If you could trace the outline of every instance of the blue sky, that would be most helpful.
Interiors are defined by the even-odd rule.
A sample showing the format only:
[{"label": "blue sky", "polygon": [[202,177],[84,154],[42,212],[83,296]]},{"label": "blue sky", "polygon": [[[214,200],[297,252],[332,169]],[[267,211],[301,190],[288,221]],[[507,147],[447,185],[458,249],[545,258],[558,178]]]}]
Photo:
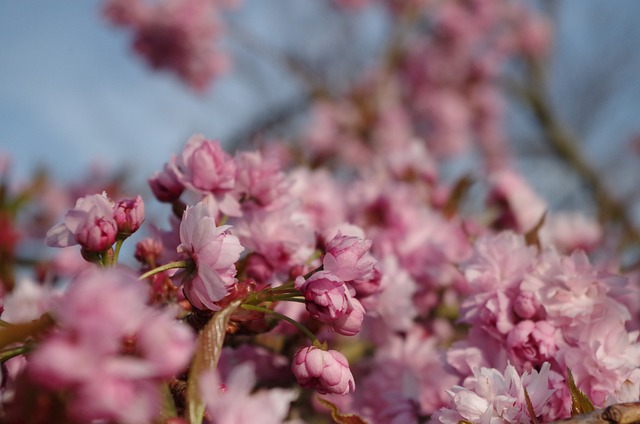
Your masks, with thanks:
[{"label": "blue sky", "polygon": [[[237,62],[237,72],[223,79],[204,95],[193,94],[171,75],[151,72],[130,52],[128,34],[113,29],[99,18],[99,0],[2,0],[0,4],[0,126],[0,150],[9,154],[16,172],[23,177],[37,163],[46,164],[60,179],[78,177],[93,159],[100,158],[113,166],[124,164],[134,167],[136,177],[144,178],[157,169],[194,133],[200,132],[211,138],[227,139],[253,117],[299,92],[297,85],[283,78],[281,70],[267,62],[257,62],[245,53]],[[639,125],[640,87],[636,75],[640,75],[640,52],[636,52],[640,31],[635,21],[640,14],[640,2],[584,0],[562,0],[556,6],[560,22],[551,83],[551,93],[563,118],[580,128],[589,154],[597,159],[616,160],[614,153]],[[314,18],[320,1],[276,0],[244,0],[250,6],[236,17],[238,21],[276,46],[294,42],[294,48],[322,50],[332,42],[326,23]],[[613,84],[610,95],[590,101],[588,95],[597,84],[616,79],[621,80]],[[369,47],[376,44],[375,17],[370,15],[366,25],[361,23],[356,29],[369,40]],[[282,24],[283,6],[294,18]],[[598,76],[595,65],[602,67]]]}]

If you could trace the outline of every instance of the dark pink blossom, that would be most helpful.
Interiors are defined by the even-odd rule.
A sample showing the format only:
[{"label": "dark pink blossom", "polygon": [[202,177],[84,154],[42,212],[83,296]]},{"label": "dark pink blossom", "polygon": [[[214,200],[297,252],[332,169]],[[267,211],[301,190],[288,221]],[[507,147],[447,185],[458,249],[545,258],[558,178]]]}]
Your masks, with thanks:
[{"label": "dark pink blossom", "polygon": [[365,312],[360,302],[353,297],[354,293],[346,283],[328,271],[321,271],[314,274],[301,285],[302,278],[295,282],[304,295],[307,309],[312,317],[329,325],[335,331],[344,335],[356,335],[360,330]]},{"label": "dark pink blossom", "polygon": [[161,202],[173,202],[179,199],[184,189],[183,183],[179,180],[173,166],[168,163],[164,165],[162,172],[156,172],[148,181],[150,188],[157,199]]},{"label": "dark pink blossom", "polygon": [[134,198],[121,200],[114,206],[114,218],[118,227],[118,232],[120,235],[127,236],[138,230],[144,220],[144,214],[145,210],[143,201],[140,195],[139,195]]},{"label": "dark pink blossom", "polygon": [[307,388],[312,388],[322,394],[327,394],[331,393],[345,395],[355,389],[355,383],[346,358],[339,352],[332,350],[326,351],[313,346],[300,349],[295,355],[292,364],[292,370],[298,381],[301,386]]}]

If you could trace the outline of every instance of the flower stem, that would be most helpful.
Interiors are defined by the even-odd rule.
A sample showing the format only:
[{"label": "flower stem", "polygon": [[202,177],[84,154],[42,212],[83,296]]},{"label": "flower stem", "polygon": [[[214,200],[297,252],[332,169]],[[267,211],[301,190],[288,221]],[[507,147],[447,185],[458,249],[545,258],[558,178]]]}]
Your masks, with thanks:
[{"label": "flower stem", "polygon": [[111,266],[115,266],[117,264],[120,251],[121,248],[124,241],[124,239],[118,238],[116,241],[115,250],[113,256],[111,260]]},{"label": "flower stem", "polygon": [[188,268],[192,262],[185,260],[180,261],[176,261],[165,264],[155,268],[143,274],[139,278],[139,280],[143,280],[151,276],[164,271],[171,269],[184,268]]},{"label": "flower stem", "polygon": [[3,363],[12,358],[21,355],[30,351],[30,347],[26,344],[21,346],[0,351],[0,363]]},{"label": "flower stem", "polygon": [[268,299],[267,301],[290,301],[294,302],[305,303],[306,302],[304,298],[299,297],[299,294],[289,294],[285,295],[280,295],[274,296]]},{"label": "flower stem", "polygon": [[293,325],[310,339],[314,345],[322,345],[317,338],[310,330],[300,323],[289,317],[279,313],[267,308],[259,306],[247,304],[244,304],[240,307],[247,310],[251,310],[273,315],[277,319],[283,320]]}]

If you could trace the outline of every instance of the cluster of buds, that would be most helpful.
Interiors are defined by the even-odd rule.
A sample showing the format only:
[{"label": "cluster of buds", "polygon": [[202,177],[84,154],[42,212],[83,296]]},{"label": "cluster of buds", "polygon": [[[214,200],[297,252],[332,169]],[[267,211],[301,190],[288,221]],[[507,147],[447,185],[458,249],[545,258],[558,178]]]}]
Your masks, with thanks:
[{"label": "cluster of buds", "polygon": [[104,254],[118,240],[123,240],[139,229],[144,219],[144,203],[139,195],[134,198],[121,200],[116,203],[104,193],[96,194],[83,197],[77,200],[74,208],[67,212],[63,223],[58,224],[50,229],[47,233],[45,243],[52,247],[66,247],[78,244],[82,247],[84,256],[93,257]]}]

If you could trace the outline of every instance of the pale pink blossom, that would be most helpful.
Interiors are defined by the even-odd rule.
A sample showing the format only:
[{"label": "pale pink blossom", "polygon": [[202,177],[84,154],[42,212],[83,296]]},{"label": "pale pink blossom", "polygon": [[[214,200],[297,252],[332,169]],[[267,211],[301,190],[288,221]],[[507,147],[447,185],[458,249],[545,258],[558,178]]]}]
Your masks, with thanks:
[{"label": "pale pink blossom", "polygon": [[273,283],[278,282],[283,283],[288,278],[292,267],[305,265],[315,251],[316,240],[314,231],[309,218],[295,203],[289,203],[284,206],[273,210],[255,209],[247,211],[236,225],[233,231],[248,250],[260,254],[271,268],[274,274],[271,279]]},{"label": "pale pink blossom", "polygon": [[72,245],[79,244],[86,250],[94,252],[102,252],[112,246],[116,239],[117,225],[113,215],[113,202],[103,193],[86,196],[78,199],[74,208],[66,213],[64,222],[53,227],[48,231],[45,242],[48,246],[57,247],[67,247]]},{"label": "pale pink blossom", "polygon": [[274,202],[281,203],[287,200],[289,183],[285,180],[285,174],[281,171],[279,163],[273,158],[263,157],[259,151],[252,151],[250,152],[240,152],[235,157],[235,161],[237,166],[235,191],[236,197],[244,202],[254,203],[259,207],[270,207]]},{"label": "pale pink blossom", "polygon": [[169,310],[155,310],[146,305],[148,294],[146,285],[131,274],[122,270],[93,268],[81,274],[71,282],[67,291],[53,306],[52,313],[58,328],[43,339],[29,357],[27,372],[35,383],[53,391],[64,391],[70,414],[79,421],[106,420],[126,423],[149,422],[159,413],[161,401],[160,380],[172,377],[186,368],[194,350],[195,338],[189,327],[175,320],[175,314]]},{"label": "pale pink blossom", "polygon": [[340,229],[326,244],[326,252],[323,258],[323,269],[331,273],[343,281],[364,280],[373,278],[373,272],[374,266],[377,262],[370,253],[371,244],[371,240],[364,238],[364,234],[361,229],[357,229],[358,235],[343,234]]},{"label": "pale pink blossom", "polygon": [[439,340],[416,324],[408,329],[404,335],[396,334],[390,336],[386,343],[377,349],[370,368],[370,372],[359,385],[367,389],[354,392],[357,411],[374,423],[391,423],[398,424],[419,422],[419,417],[431,415],[440,408],[448,405],[449,397],[446,390],[458,382],[458,377],[450,373],[444,365],[442,354],[438,348]]},{"label": "pale pink blossom", "polygon": [[558,212],[551,214],[545,218],[544,224],[540,231],[539,235],[542,243],[555,246],[562,252],[569,254],[575,250],[580,249],[588,252],[594,249],[603,239],[603,228],[596,220],[578,212]]},{"label": "pale pink blossom", "polygon": [[511,351],[510,357],[523,369],[528,370],[542,362],[549,361],[555,357],[561,337],[560,331],[552,325],[545,321],[538,321],[536,322],[525,320],[518,323],[508,334],[506,340],[506,348]]},{"label": "pale pink blossom", "polygon": [[496,226],[501,229],[511,229],[523,233],[528,231],[535,227],[544,215],[547,208],[546,204],[534,191],[525,180],[524,178],[512,170],[507,169],[503,169],[493,173],[490,177],[491,190],[488,201],[489,205],[498,208],[498,216],[496,219]]},{"label": "pale pink blossom", "polygon": [[298,381],[301,386],[307,388],[312,388],[322,394],[332,393],[345,395],[355,389],[355,383],[346,358],[339,352],[332,350],[326,351],[313,346],[300,349],[296,352],[292,364],[292,370]]},{"label": "pale pink blossom", "polygon": [[31,279],[27,278],[21,278],[17,280],[12,291],[4,295],[2,299],[2,307],[1,320],[11,323],[17,323],[26,322],[37,319],[43,314],[48,311],[52,303],[55,303],[58,293],[46,284],[39,284]]},{"label": "pale pink blossom", "polygon": [[242,363],[234,368],[223,383],[216,372],[210,371],[203,374],[199,380],[201,393],[212,424],[279,424],[285,421],[292,401],[296,399],[297,395],[293,390],[275,388],[271,389],[263,389],[253,392],[253,388],[257,384],[253,366],[248,363]]},{"label": "pale pink blossom", "polygon": [[190,137],[182,153],[171,162],[173,171],[180,182],[187,188],[203,195],[211,194],[215,200],[218,210],[229,216],[240,216],[239,203],[232,193],[235,186],[236,171],[237,167],[235,160],[224,151],[218,141],[208,140],[201,134],[197,134]]},{"label": "pale pink blossom", "polygon": [[543,365],[540,371],[533,370],[520,376],[512,365],[507,365],[505,371],[501,372],[493,368],[482,368],[474,370],[474,375],[466,379],[463,386],[454,386],[450,391],[451,405],[438,411],[435,416],[436,420],[444,424],[456,424],[462,420],[483,424],[506,423],[529,423],[534,421],[529,415],[524,395],[524,389],[526,388],[536,417],[541,416],[544,408],[553,393],[549,383],[550,365],[547,361]]},{"label": "pale pink blossom", "polygon": [[288,180],[290,183],[290,195],[302,202],[301,208],[309,217],[314,227],[321,231],[331,228],[346,221],[347,212],[344,197],[344,191],[327,170],[322,168],[311,170],[300,167],[288,173]]},{"label": "pale pink blossom", "polygon": [[216,226],[215,220],[209,207],[205,203],[201,202],[192,207],[188,207],[184,212],[180,226],[180,239],[181,243],[178,247],[178,252],[183,253],[193,261],[193,268],[186,271],[183,275],[183,288],[186,296],[193,305],[200,309],[220,309],[215,303],[225,297],[229,289],[236,281],[235,277],[236,271],[235,265],[244,249],[237,237],[230,234],[228,225]]}]

